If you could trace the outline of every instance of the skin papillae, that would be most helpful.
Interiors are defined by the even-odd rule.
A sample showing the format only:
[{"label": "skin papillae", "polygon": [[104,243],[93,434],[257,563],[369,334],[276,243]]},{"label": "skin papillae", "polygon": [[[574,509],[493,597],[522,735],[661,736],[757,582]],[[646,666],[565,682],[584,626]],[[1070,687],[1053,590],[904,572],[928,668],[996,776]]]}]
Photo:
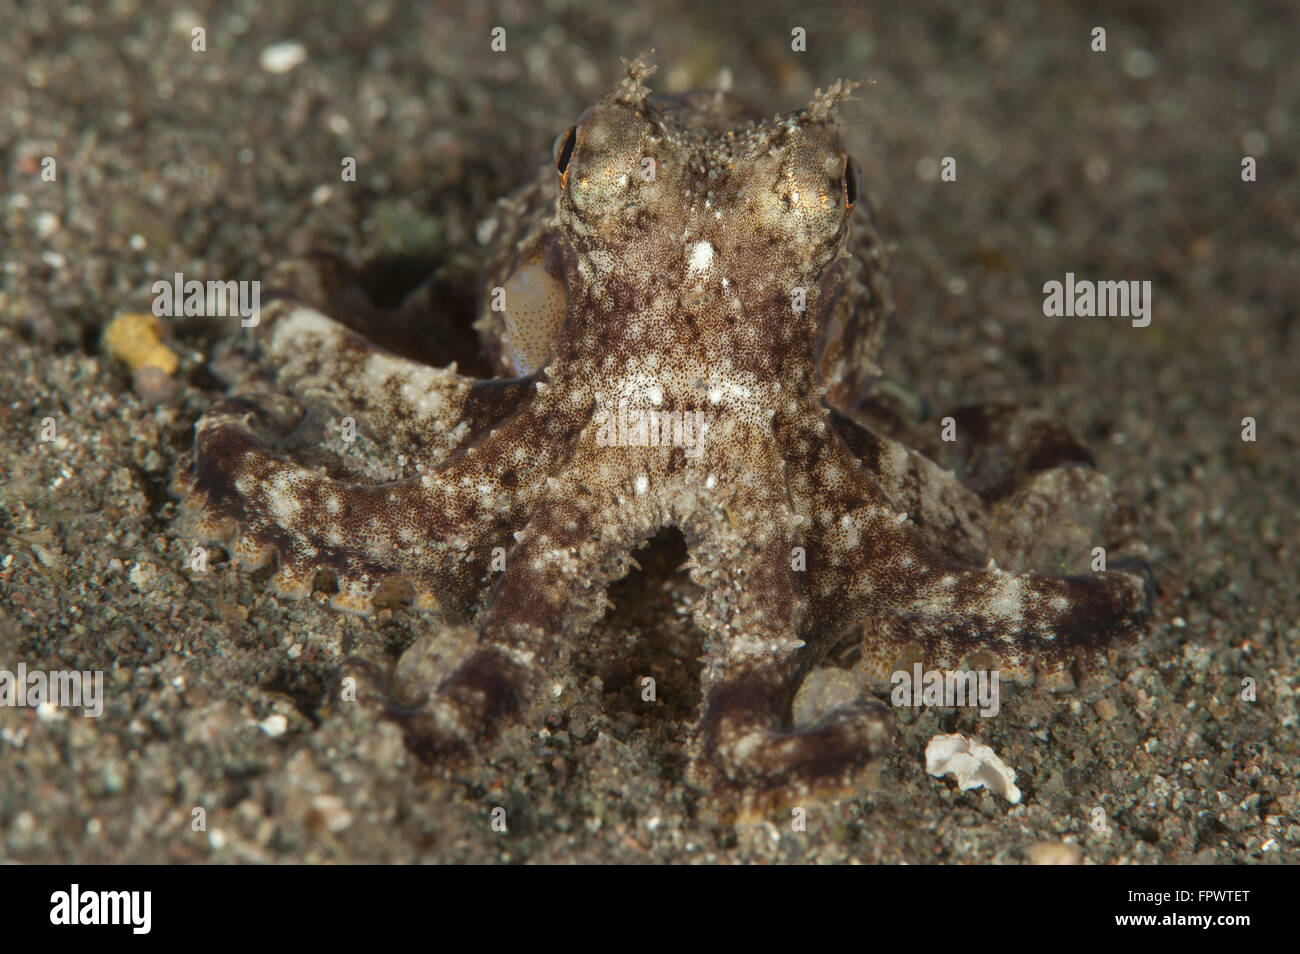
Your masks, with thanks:
[{"label": "skin papillae", "polygon": [[[623,81],[556,141],[554,159],[539,179],[497,207],[478,325],[501,377],[483,381],[388,354],[338,322],[341,280],[311,265],[287,266],[280,279],[295,290],[265,309],[255,335],[283,394],[237,393],[202,418],[179,484],[203,515],[199,529],[250,568],[277,564],[270,586],[283,597],[305,597],[324,576],[337,582],[334,606],[361,614],[394,597],[438,613],[436,626],[464,627],[469,636],[412,703],[380,700],[386,714],[403,722],[411,748],[434,762],[474,753],[506,719],[521,718],[547,676],[605,610],[607,585],[631,569],[631,553],[664,527],[678,527],[687,544],[689,576],[704,592],[694,616],[706,635],[701,712],[693,735],[693,780],[742,794],[848,784],[891,747],[892,717],[870,696],[801,727],[791,725],[791,700],[805,674],[845,637],[862,640],[858,669],[878,687],[898,668],[997,668],[1005,679],[1063,688],[1142,635],[1149,610],[1144,576],[1113,568],[1142,554],[1127,514],[1064,425],[1015,407],[973,407],[956,412],[960,477],[904,443],[908,424],[869,424],[881,390],[876,358],[889,305],[879,242],[865,213],[849,233],[864,185],[833,124],[850,87],[838,82],[797,113],[759,121],[725,93],[650,98],[646,57],[628,63]],[[307,409],[357,422],[358,442],[336,454],[296,439]],[[1086,558],[1098,543],[1112,552],[1111,571],[1088,572]],[[385,477],[364,461],[402,455],[406,468]],[[1029,572],[1040,564],[1080,566],[1079,576]]]}]

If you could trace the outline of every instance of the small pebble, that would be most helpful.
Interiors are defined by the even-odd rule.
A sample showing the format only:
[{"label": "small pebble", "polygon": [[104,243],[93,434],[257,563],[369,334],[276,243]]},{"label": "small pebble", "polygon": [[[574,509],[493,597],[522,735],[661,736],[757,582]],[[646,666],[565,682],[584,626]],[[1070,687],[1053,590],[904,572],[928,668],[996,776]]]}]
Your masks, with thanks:
[{"label": "small pebble", "polygon": [[169,402],[177,394],[178,384],[163,370],[150,364],[135,369],[132,373],[132,389],[141,402],[148,406],[155,406]]},{"label": "small pebble", "polygon": [[115,318],[104,331],[103,344],[111,355],[132,370],[147,366],[157,368],[169,375],[175,372],[179,364],[178,356],[162,341],[162,326],[155,315],[148,313],[124,313]]},{"label": "small pebble", "polygon": [[259,57],[259,64],[264,71],[274,74],[281,74],[289,72],[307,60],[307,49],[301,42],[292,40],[274,44],[263,49]]},{"label": "small pebble", "polygon": [[37,238],[43,240],[47,239],[59,231],[61,223],[57,215],[50,212],[42,212],[36,216],[35,222]]},{"label": "small pebble", "polygon": [[1029,848],[1028,853],[1031,864],[1036,865],[1079,865],[1083,857],[1080,850],[1077,846],[1061,842],[1044,841],[1035,844]]},{"label": "small pebble", "polygon": [[346,829],[352,824],[353,816],[346,808],[341,798],[337,796],[321,794],[314,797],[311,802],[311,809],[312,821],[332,833],[337,833]]},{"label": "small pebble", "polygon": [[275,738],[281,737],[287,732],[288,724],[287,718],[282,714],[277,713],[271,715],[258,724],[262,731],[270,737]]}]

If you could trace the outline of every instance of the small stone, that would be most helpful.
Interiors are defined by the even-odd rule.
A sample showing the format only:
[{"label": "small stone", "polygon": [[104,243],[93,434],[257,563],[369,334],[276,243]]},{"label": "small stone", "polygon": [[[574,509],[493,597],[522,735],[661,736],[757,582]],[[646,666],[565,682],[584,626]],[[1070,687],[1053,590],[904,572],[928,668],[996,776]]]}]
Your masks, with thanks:
[{"label": "small stone", "polygon": [[157,473],[163,470],[166,466],[166,462],[156,449],[151,448],[145,455],[140,464],[146,473]]},{"label": "small stone", "polygon": [[101,774],[105,789],[110,794],[117,794],[125,788],[125,777],[120,764],[111,762],[103,767]]},{"label": "small stone", "polygon": [[1115,718],[1118,714],[1118,708],[1109,698],[1101,698],[1094,704],[1094,708],[1099,718],[1105,721],[1109,721]]},{"label": "small stone", "polygon": [[36,216],[35,224],[37,237],[41,240],[47,239],[59,231],[61,224],[58,216],[51,212],[42,212]]},{"label": "small stone", "polygon": [[307,49],[300,41],[290,40],[270,45],[262,50],[259,56],[259,64],[264,71],[274,74],[281,74],[289,72],[307,60]]},{"label": "small stone", "polygon": [[146,591],[150,589],[153,583],[154,569],[151,565],[142,563],[135,563],[130,572],[128,578],[132,584],[142,591]]},{"label": "small stone", "polygon": [[178,389],[176,382],[163,370],[153,365],[146,365],[135,369],[132,373],[132,389],[142,403],[148,406],[156,406],[166,403],[176,395]]},{"label": "small stone", "polygon": [[115,318],[104,331],[103,342],[110,355],[127,365],[132,371],[145,366],[154,367],[169,375],[175,372],[179,363],[178,356],[162,341],[162,327],[156,316],[146,313],[124,313]]},{"label": "small stone", "polygon": [[342,799],[337,796],[321,794],[314,797],[311,802],[311,811],[309,819],[309,823],[312,827],[324,829],[332,833],[337,833],[349,828],[353,821],[353,816],[346,808]]},{"label": "small stone", "polygon": [[282,714],[276,713],[268,717],[264,720],[258,723],[260,729],[271,738],[277,738],[282,736],[287,732],[288,724],[287,718]]},{"label": "small stone", "polygon": [[1081,863],[1082,853],[1077,846],[1062,842],[1048,841],[1043,841],[1035,844],[1029,848],[1028,853],[1031,864],[1036,865],[1077,865]]}]

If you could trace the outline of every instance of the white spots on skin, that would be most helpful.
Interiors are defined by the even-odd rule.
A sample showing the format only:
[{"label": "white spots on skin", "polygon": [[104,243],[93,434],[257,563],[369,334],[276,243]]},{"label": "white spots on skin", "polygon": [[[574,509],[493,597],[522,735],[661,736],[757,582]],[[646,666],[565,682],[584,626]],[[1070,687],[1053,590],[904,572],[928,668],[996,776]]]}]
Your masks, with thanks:
[{"label": "white spots on skin", "polygon": [[580,260],[580,266],[582,262],[589,263],[590,269],[596,273],[608,275],[616,271],[618,266],[618,262],[610,251],[600,248],[592,248],[587,250]]},{"label": "white spots on skin", "polygon": [[647,474],[638,474],[635,480],[635,490],[638,495],[644,495],[648,492],[649,486],[649,480]]},{"label": "white spots on skin", "polygon": [[1006,576],[1001,579],[1000,583],[989,596],[985,603],[988,615],[1007,621],[1010,625],[1017,625],[1022,618],[1024,606],[1023,578],[1014,576]]},{"label": "white spots on skin", "polygon": [[840,527],[843,532],[843,545],[849,549],[856,549],[860,544],[862,527],[860,521],[853,516],[847,514],[840,518]]},{"label": "white spots on skin", "polygon": [[287,526],[292,526],[301,511],[301,504],[291,496],[272,493],[268,495],[267,500],[268,508],[278,525]]},{"label": "white spots on skin", "polygon": [[294,475],[289,471],[277,475],[271,480],[266,492],[268,506],[277,523],[283,526],[289,526],[295,522],[302,509],[302,505]]},{"label": "white spots on skin", "polygon": [[700,241],[692,247],[689,254],[688,273],[693,274],[702,273],[711,269],[714,259],[714,249],[711,243],[707,241]]}]

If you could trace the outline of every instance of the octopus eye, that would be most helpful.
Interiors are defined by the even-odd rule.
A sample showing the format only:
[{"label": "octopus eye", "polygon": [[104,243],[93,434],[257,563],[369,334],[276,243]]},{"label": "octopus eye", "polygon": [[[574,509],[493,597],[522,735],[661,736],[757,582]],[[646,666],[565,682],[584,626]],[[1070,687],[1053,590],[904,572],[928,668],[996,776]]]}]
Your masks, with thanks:
[{"label": "octopus eye", "polygon": [[573,125],[561,137],[557,137],[554,148],[555,161],[557,170],[563,179],[576,145],[577,131],[578,126]]},{"label": "octopus eye", "polygon": [[861,174],[860,168],[855,160],[845,155],[844,183],[846,210],[851,209],[857,200],[859,193]]}]

